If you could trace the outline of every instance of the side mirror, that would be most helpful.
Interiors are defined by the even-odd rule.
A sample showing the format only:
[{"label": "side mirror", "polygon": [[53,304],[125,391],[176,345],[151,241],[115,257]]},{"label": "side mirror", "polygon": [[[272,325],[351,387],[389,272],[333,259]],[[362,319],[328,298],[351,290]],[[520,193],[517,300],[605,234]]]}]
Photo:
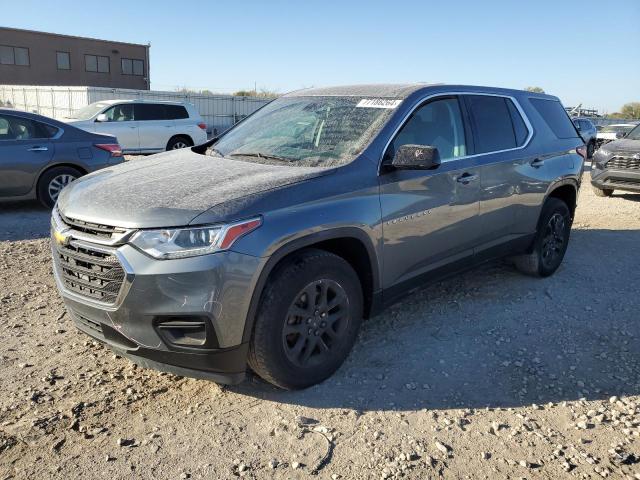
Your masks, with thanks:
[{"label": "side mirror", "polygon": [[397,169],[406,169],[425,170],[435,168],[441,163],[437,148],[429,145],[409,145],[400,145],[394,156],[391,165]]},{"label": "side mirror", "polygon": [[625,137],[626,136],[624,132],[620,132],[620,131],[616,133],[616,139],[620,139]]},{"label": "side mirror", "polygon": [[108,120],[106,114],[102,113],[96,117],[95,122],[107,122]]}]

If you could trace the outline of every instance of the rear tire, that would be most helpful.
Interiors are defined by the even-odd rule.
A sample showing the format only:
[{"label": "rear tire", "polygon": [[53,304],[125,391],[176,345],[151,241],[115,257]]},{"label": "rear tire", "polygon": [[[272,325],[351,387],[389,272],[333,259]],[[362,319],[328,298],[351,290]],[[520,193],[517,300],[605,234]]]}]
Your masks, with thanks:
[{"label": "rear tire", "polygon": [[569,209],[565,202],[556,198],[548,198],[544,205],[539,219],[537,231],[533,242],[532,251],[527,254],[519,255],[513,258],[514,264],[519,271],[528,275],[540,277],[546,277],[552,275],[561,264],[568,246],[571,226],[571,218]]},{"label": "rear tire", "polygon": [[38,181],[37,188],[37,196],[42,205],[49,209],[53,208],[62,189],[71,182],[82,176],[81,172],[75,168],[62,166],[64,167],[55,167],[45,172]]},{"label": "rear tire", "polygon": [[323,381],[332,375],[346,359],[354,343],[362,320],[363,310],[363,296],[358,276],[351,266],[341,257],[322,250],[310,249],[296,254],[277,269],[267,283],[262,295],[250,344],[248,359],[249,366],[263,379],[281,388],[289,390],[305,388]]},{"label": "rear tire", "polygon": [[177,135],[179,136],[172,137],[169,141],[166,148],[167,151],[171,150],[175,150],[189,147],[194,145],[190,138],[182,135]]},{"label": "rear tire", "polygon": [[597,187],[593,186],[593,191],[596,196],[601,197],[609,197],[613,194],[614,190],[612,189],[601,189]]}]

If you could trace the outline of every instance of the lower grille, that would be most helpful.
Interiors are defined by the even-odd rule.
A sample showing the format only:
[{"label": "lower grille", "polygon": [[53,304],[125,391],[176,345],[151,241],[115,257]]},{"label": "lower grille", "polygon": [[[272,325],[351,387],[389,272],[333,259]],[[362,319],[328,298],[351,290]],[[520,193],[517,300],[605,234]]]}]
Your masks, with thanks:
[{"label": "lower grille", "polygon": [[125,272],[115,255],[101,251],[95,250],[75,242],[65,245],[60,245],[54,242],[54,258],[60,279],[66,289],[87,298],[109,304],[115,303],[125,278]]},{"label": "lower grille", "polygon": [[631,186],[632,187],[640,187],[640,180],[635,181],[626,179],[624,179],[608,178],[605,183],[611,185]]},{"label": "lower grille", "polygon": [[81,315],[77,314],[76,313],[75,317],[80,325],[93,332],[102,335],[103,332],[101,323],[95,321]]},{"label": "lower grille", "polygon": [[619,156],[615,156],[607,162],[606,167],[610,169],[623,169],[640,170],[640,158],[627,157]]}]

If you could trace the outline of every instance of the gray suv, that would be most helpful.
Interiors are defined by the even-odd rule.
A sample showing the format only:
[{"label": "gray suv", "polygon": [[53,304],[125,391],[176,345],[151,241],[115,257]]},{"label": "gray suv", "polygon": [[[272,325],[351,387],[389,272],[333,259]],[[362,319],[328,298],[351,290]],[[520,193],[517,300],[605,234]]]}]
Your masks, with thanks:
[{"label": "gray suv", "polygon": [[62,190],[52,217],[52,246],[55,279],[71,317],[81,330],[142,366],[229,384],[243,380],[247,366],[266,380],[285,389],[304,388],[326,379],[342,364],[354,344],[361,322],[418,286],[494,258],[510,256],[521,271],[538,276],[549,276],[558,268],[566,251],[587,148],[556,96],[477,86],[413,85],[370,85],[301,90],[274,100],[222,135],[201,146],[157,155],[87,175]]}]

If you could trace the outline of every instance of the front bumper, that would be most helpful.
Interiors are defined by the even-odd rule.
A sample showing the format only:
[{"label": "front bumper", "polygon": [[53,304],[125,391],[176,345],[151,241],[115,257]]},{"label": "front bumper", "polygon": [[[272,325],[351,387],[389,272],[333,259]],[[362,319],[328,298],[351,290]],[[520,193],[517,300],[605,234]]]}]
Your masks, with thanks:
[{"label": "front bumper", "polygon": [[636,192],[640,192],[640,170],[620,169],[603,169],[597,168],[597,164],[594,162],[591,174],[591,181],[592,185],[600,189],[609,189],[622,190]]},{"label": "front bumper", "polygon": [[[53,262],[56,282],[70,316],[78,328],[139,365],[186,376],[211,379],[221,383],[237,383],[244,378],[248,345],[242,341],[247,314],[257,278],[264,259],[229,251],[196,257],[172,260],[154,260],[126,243],[111,250],[127,273],[116,300],[111,304],[101,302],[70,289],[63,279],[61,272],[65,266],[57,260]],[[52,237],[52,252],[55,258],[59,251]],[[90,245],[72,239],[71,244]]]}]

